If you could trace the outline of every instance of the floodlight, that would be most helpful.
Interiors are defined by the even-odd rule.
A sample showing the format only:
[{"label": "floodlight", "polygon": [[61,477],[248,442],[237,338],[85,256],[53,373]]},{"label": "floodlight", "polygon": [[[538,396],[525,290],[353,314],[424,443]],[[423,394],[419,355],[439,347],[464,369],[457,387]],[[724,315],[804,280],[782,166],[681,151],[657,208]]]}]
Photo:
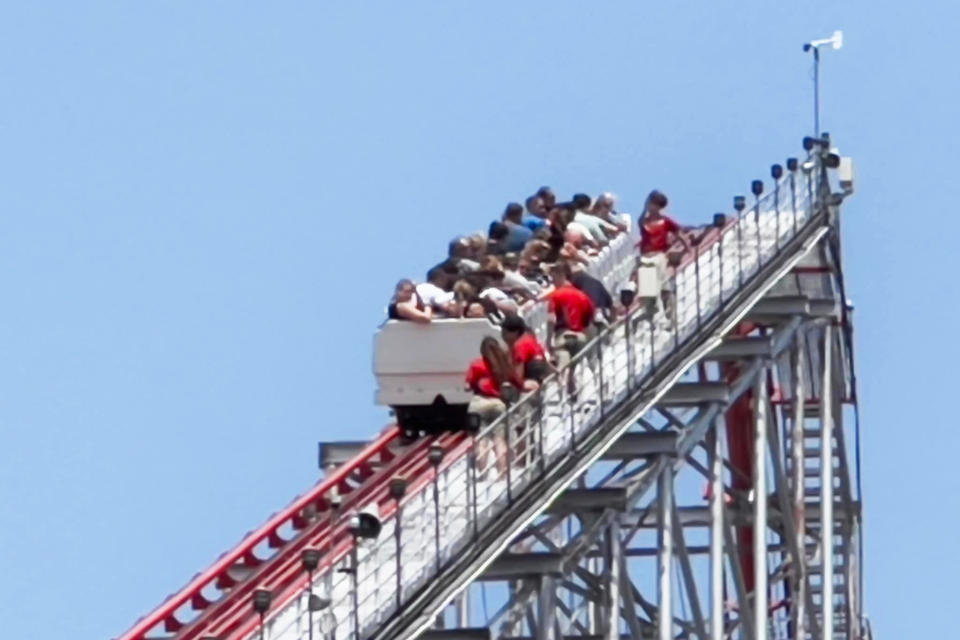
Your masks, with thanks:
[{"label": "floodlight", "polygon": [[253,601],[252,601],[254,610],[262,616],[269,609],[272,599],[272,595],[269,590],[260,588],[262,589],[256,589],[253,594]]},{"label": "floodlight", "polygon": [[352,516],[350,520],[350,531],[358,538],[374,539],[378,537],[382,528],[382,523],[379,516],[379,510],[376,504],[369,504]]},{"label": "floodlight", "polygon": [[301,562],[305,571],[312,572],[316,570],[319,564],[321,555],[319,549],[310,548],[302,550],[301,557]]}]

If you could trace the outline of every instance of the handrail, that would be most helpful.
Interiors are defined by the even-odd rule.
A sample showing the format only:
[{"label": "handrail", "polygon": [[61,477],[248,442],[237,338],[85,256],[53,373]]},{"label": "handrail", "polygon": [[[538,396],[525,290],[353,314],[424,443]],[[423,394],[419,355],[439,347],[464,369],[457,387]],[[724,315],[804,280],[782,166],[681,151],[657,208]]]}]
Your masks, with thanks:
[{"label": "handrail", "polygon": [[272,516],[268,521],[252,532],[248,533],[238,545],[224,554],[212,565],[197,575],[183,588],[167,597],[161,605],[139,620],[126,632],[115,640],[143,640],[148,632],[161,623],[168,627],[178,628],[182,623],[175,618],[176,611],[185,604],[200,596],[203,589],[223,576],[235,563],[249,558],[256,546],[276,535],[281,527],[301,517],[301,511],[309,505],[318,503],[325,498],[327,493],[340,487],[354,471],[368,465],[371,460],[382,455],[401,434],[399,427],[391,425],[350,462],[336,469],[331,475],[297,498],[288,506]]},{"label": "handrail", "polygon": [[[382,518],[383,530],[363,559],[358,557],[316,580],[330,591],[337,636],[359,640],[372,633],[387,638],[404,624],[428,624],[432,613],[416,609],[446,570],[488,529],[517,501],[530,501],[524,490],[582,445],[610,411],[620,411],[619,404],[642,386],[642,380],[688,344],[707,321],[713,321],[770,262],[778,257],[785,241],[796,238],[816,217],[814,198],[809,197],[803,211],[794,210],[791,220],[793,229],[781,226],[781,211],[776,207],[759,214],[759,206],[767,198],[757,198],[753,208],[724,226],[723,241],[710,243],[689,263],[675,273],[678,300],[684,301],[671,327],[657,327],[652,321],[630,328],[641,316],[636,308],[602,335],[584,346],[561,373],[548,376],[540,390],[526,396],[470,440],[466,455],[450,456],[450,464],[418,479],[419,491],[411,490],[402,509]],[[507,468],[483,479],[478,476],[479,442],[498,437],[506,437],[509,451],[511,438],[526,441],[524,462]],[[296,638],[302,599],[271,609],[264,622],[278,639]],[[578,391],[568,393],[564,374],[576,366],[581,375],[576,376]],[[242,633],[252,633],[259,622],[251,617]],[[249,636],[233,632],[225,640],[238,640]]]},{"label": "handrail", "polygon": [[[307,548],[320,550],[322,555],[315,574],[321,574],[346,558],[355,548],[348,518],[341,517],[323,522],[319,528],[297,538],[279,556],[271,558],[269,567],[231,592],[229,597],[214,603],[213,608],[192,622],[182,635],[183,640],[210,637],[222,638],[243,633],[251,613],[248,597],[255,588],[267,588],[273,593],[273,608],[282,608],[298,593],[309,580],[302,567],[297,551]],[[465,437],[463,433],[452,433],[420,441],[410,450],[395,458],[392,465],[382,472],[392,478],[411,478],[415,481],[433,470],[428,461],[428,446],[433,442],[454,445]],[[396,500],[390,493],[387,482],[370,482],[358,487],[343,504],[341,514],[348,515],[361,504],[378,506],[381,518],[386,518],[395,511]],[[208,620],[212,613],[214,620]]]},{"label": "handrail", "polygon": [[[388,447],[399,435],[398,427],[392,426],[357,457],[345,466],[337,469],[334,474],[300,497],[258,529],[247,536],[241,543],[196,577],[181,590],[167,599],[163,604],[138,622],[117,640],[144,640],[144,634],[162,623],[171,631],[176,631],[184,624],[177,620],[176,612],[190,601],[198,609],[193,599],[198,598],[203,602],[201,591],[223,575],[239,560],[252,565],[263,561],[253,555],[254,547],[265,541],[274,542],[281,527],[302,517],[299,512],[312,503],[322,503],[327,492],[345,483],[351,474],[369,464],[374,456],[386,453]],[[381,515],[387,526],[400,527],[401,512],[397,510],[407,501],[416,502],[427,487],[432,484],[434,493],[443,475],[448,481],[451,474],[461,472],[464,465],[472,465],[476,458],[476,441],[485,435],[490,436],[496,426],[496,422],[475,438],[465,439],[447,452],[461,455],[449,455],[440,466],[433,469],[423,469],[423,451],[403,459],[404,463],[409,462],[412,467],[421,469],[422,473],[412,479],[407,495],[397,503],[384,502],[387,489],[386,483],[364,486],[363,490],[379,497],[377,501],[387,507]],[[357,544],[344,546],[342,537],[337,539],[338,534],[343,534],[346,523],[342,519],[338,522],[331,522],[325,533],[328,541],[336,542],[330,549],[323,565],[331,569],[331,564],[341,561],[348,552],[356,555]],[[704,237],[710,237],[710,241],[696,248],[692,256],[686,256],[676,271],[677,277],[683,268],[703,258],[712,259],[709,253],[732,226],[745,223],[745,216],[735,216],[717,233],[708,232]],[[684,340],[679,334],[679,329],[675,329],[672,337],[667,335],[668,341],[660,344],[659,339],[664,336],[654,335],[652,324],[649,332],[651,352],[649,365],[650,370]],[[531,439],[528,447],[539,446],[540,465],[560,451],[547,452],[543,421],[538,424],[539,431],[536,440]],[[615,397],[608,396],[605,401],[602,390],[598,399],[600,412],[585,420],[577,429],[589,430],[597,418],[602,418],[604,406],[617,401]],[[276,613],[291,602],[294,589],[286,582],[283,587],[283,595],[275,600],[271,611]],[[409,551],[398,546],[396,553],[398,587],[396,593],[398,607],[401,597],[401,592],[406,593],[406,588],[419,589],[416,585],[400,585],[400,556]],[[245,611],[246,619],[239,627],[231,627],[229,638],[240,637],[251,629],[250,611]],[[715,268],[714,276],[719,275],[720,285],[718,292],[720,305],[724,300],[726,285],[732,284],[724,281],[723,264],[722,259]],[[588,352],[595,352],[602,357],[599,340],[594,340],[571,364],[584,361]],[[505,422],[516,417],[519,409],[522,405],[530,406],[532,396],[527,396],[523,401],[510,409],[500,422]],[[696,303],[697,329],[700,325],[700,309],[709,303],[700,299],[700,282],[698,274],[696,285]],[[753,268],[758,270],[764,261],[765,248],[758,241],[756,249],[756,264]],[[639,362],[630,362],[628,357],[628,367],[633,375],[640,376]],[[473,499],[476,500],[477,483],[475,466],[469,466],[474,476],[472,482]],[[236,602],[230,599],[234,618],[239,623],[240,611]],[[510,503],[510,472],[506,471],[506,500]],[[515,479],[515,490],[523,490],[527,480]],[[569,444],[574,445],[582,435],[571,431]],[[361,631],[358,620],[352,627],[351,635],[357,636]],[[353,560],[354,581],[359,580],[358,573],[360,569]],[[441,551],[438,545],[436,560],[439,569],[441,561]],[[757,203],[750,209],[757,209],[766,198],[757,198]],[[353,616],[359,616],[358,605],[353,605]],[[737,247],[740,252],[751,250],[741,244]],[[793,216],[795,233],[797,212],[795,207]],[[524,470],[520,469],[513,472],[523,476]],[[622,327],[624,322],[616,322],[615,327]],[[759,241],[759,217],[756,224]],[[301,543],[299,537],[289,542]],[[777,234],[778,250],[780,233],[778,228]],[[404,518],[415,517],[405,512]],[[505,429],[509,440],[511,430]],[[476,519],[476,504],[474,504],[474,519]],[[722,242],[717,250],[723,252]],[[814,202],[811,194],[810,202],[811,208]],[[601,376],[600,390],[604,384]],[[248,580],[243,587],[250,587]],[[776,216],[779,225],[779,209]],[[687,283],[687,295],[691,294]],[[737,234],[739,243],[740,233],[738,229]],[[742,277],[743,267],[739,271]],[[281,544],[288,542],[281,539]],[[615,269],[621,265],[613,265]]]}]

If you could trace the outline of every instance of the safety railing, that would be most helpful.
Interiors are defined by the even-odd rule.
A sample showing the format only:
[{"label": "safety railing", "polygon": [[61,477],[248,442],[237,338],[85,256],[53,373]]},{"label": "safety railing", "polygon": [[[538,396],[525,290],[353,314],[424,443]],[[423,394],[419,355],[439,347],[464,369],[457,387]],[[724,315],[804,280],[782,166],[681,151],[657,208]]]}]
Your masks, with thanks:
[{"label": "safety railing", "polygon": [[[299,559],[293,552],[307,544],[329,547],[323,566],[332,566],[346,555],[351,547],[349,543],[330,548],[329,541],[338,537],[337,528],[332,526],[326,531],[315,533],[310,528],[317,519],[327,519],[331,513],[350,513],[359,497],[376,503],[372,487],[359,487],[373,477],[374,470],[394,458],[393,450],[400,436],[399,428],[390,427],[358,456],[271,517],[264,525],[246,535],[241,543],[221,556],[212,566],[199,573],[180,590],[172,594],[156,609],[136,622],[132,628],[120,636],[117,640],[143,640],[171,632],[186,638],[203,637],[201,619],[215,614],[233,619],[249,612],[248,601],[229,604],[224,600],[237,600],[240,595],[251,596],[259,585],[255,584],[267,563],[299,566]],[[610,287],[617,287],[625,281],[625,264],[633,249],[629,234],[620,234],[591,259],[588,270]],[[527,313],[528,320],[540,327],[540,333],[546,336],[547,312],[545,304],[539,303]],[[328,585],[332,592],[344,588],[344,576],[338,573],[339,578]],[[287,575],[282,582],[288,586],[303,583],[298,570],[296,580]],[[296,609],[297,601],[277,619],[286,620]],[[416,451],[404,451],[403,456],[410,457],[409,464],[416,465]],[[302,540],[301,532],[310,530],[309,540]],[[340,526],[340,534],[347,529]]]},{"label": "safety railing", "polygon": [[171,595],[156,609],[136,622],[132,628],[118,638],[118,640],[141,640],[156,628],[168,632],[177,632],[223,594],[231,589],[247,574],[253,571],[285,544],[290,535],[307,527],[305,513],[319,514],[330,508],[335,496],[350,492],[353,486],[371,475],[373,466],[387,462],[393,458],[390,446],[401,436],[398,427],[390,427],[355,458],[271,517],[264,525],[248,533],[240,544],[220,557],[213,565],[198,574],[181,590]]},{"label": "safety railing", "polygon": [[[589,259],[589,263],[584,267],[587,273],[601,281],[609,292],[616,295],[631,276],[636,264],[635,238],[632,232],[631,219],[628,214],[620,214],[627,231],[616,236],[594,256]],[[521,314],[530,330],[543,342],[549,337],[548,319],[550,315],[547,302],[539,301]]]},{"label": "safety railing", "polygon": [[761,183],[754,182],[754,204],[747,208],[744,198],[735,199],[735,215],[716,216],[714,227],[677,266],[672,278],[673,310],[651,314],[640,304],[582,348],[563,369],[547,378],[539,389],[508,408],[505,414],[471,438],[464,438],[449,448],[432,450],[429,470],[413,478],[381,511],[382,528],[376,538],[355,537],[353,544],[330,556],[330,563],[309,586],[312,592],[324,594],[323,605],[312,613],[302,593],[276,604],[258,631],[248,626],[246,635],[261,634],[265,640],[288,640],[319,637],[353,640],[366,639],[442,573],[447,566],[559,459],[569,453],[681,346],[698,337],[698,330],[722,312],[727,304],[813,218],[817,187],[826,178],[817,153],[801,167],[794,160],[785,172],[774,170],[774,189],[763,195]]}]

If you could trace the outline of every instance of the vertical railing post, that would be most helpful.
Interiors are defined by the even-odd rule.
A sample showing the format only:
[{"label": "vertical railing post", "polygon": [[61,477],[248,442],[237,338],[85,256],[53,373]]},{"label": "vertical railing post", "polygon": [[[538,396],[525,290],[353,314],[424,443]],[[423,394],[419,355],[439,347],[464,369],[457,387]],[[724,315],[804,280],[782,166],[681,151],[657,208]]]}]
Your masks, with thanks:
[{"label": "vertical railing post", "polygon": [[394,541],[396,550],[395,557],[395,572],[396,586],[395,601],[398,611],[402,604],[402,539],[403,517],[403,507],[401,504],[401,500],[406,491],[407,485],[406,479],[397,477],[389,480],[389,494],[396,504],[394,531]]},{"label": "vertical railing post", "polygon": [[428,454],[428,459],[433,469],[433,497],[434,509],[435,565],[438,573],[442,565],[441,560],[440,530],[441,532],[440,521],[441,517],[440,513],[439,498],[439,466],[444,456],[444,449],[439,445],[435,444],[430,447]]},{"label": "vertical railing post", "polygon": [[743,282],[743,247],[742,228],[743,218],[742,213],[745,208],[745,196],[734,196],[733,205],[737,213],[737,243],[738,265],[738,286],[742,288]]},{"label": "vertical railing post", "polygon": [[696,236],[691,241],[694,247],[694,261],[695,283],[695,292],[697,329],[699,330],[701,326],[701,299],[700,276],[700,236]]},{"label": "vertical railing post", "polygon": [[511,440],[511,432],[510,415],[512,407],[508,404],[506,411],[502,416],[506,454],[506,479],[507,501],[508,505],[513,503],[512,473],[513,461],[512,453],[513,451],[513,444]]},{"label": "vertical railing post", "polygon": [[724,283],[723,279],[724,267],[723,257],[724,231],[726,224],[726,215],[723,213],[715,213],[713,217],[713,226],[717,229],[719,234],[717,243],[718,251],[718,267],[719,275],[718,280],[719,284],[718,299],[718,306],[722,306],[724,302]]},{"label": "vertical railing post", "polygon": [[603,340],[603,335],[601,331],[594,340],[595,358],[598,373],[597,377],[599,382],[599,405],[601,421],[605,418],[605,403],[606,397],[604,391],[603,356],[602,344]]},{"label": "vertical railing post", "polygon": [[680,307],[679,296],[680,292],[679,283],[679,266],[682,256],[675,254],[671,254],[668,259],[668,264],[671,268],[673,272],[672,276],[673,282],[670,306],[673,308],[665,310],[673,328],[674,334],[674,350],[679,344]]},{"label": "vertical railing post", "polygon": [[790,180],[791,202],[793,221],[793,236],[796,236],[798,230],[797,219],[796,183],[796,174],[799,166],[797,158],[792,157],[787,159],[786,164],[787,168],[790,173]]},{"label": "vertical railing post", "polygon": [[546,466],[543,427],[544,417],[544,410],[543,387],[539,387],[536,392],[537,420],[536,419],[537,433],[536,437],[537,441],[540,473],[541,477],[545,471]]},{"label": "vertical railing post", "polygon": [[[650,345],[651,350],[650,363],[650,372],[653,373],[656,367],[656,351],[655,328],[653,315],[648,320],[649,325]],[[661,291],[657,293],[660,295]]]},{"label": "vertical railing post", "polygon": [[471,492],[469,497],[472,513],[473,535],[473,539],[477,540],[479,536],[479,509],[478,505],[479,501],[478,492],[477,450],[478,438],[482,429],[478,429],[473,435],[473,439],[470,448],[468,462],[468,470],[471,479],[470,484]]},{"label": "vertical railing post", "polygon": [[760,180],[754,180],[751,185],[751,190],[755,198],[754,214],[756,230],[756,243],[757,259],[756,270],[759,271],[762,263],[762,241],[761,228],[759,216],[759,204],[760,196],[763,192],[763,182]]},{"label": "vertical railing post", "polygon": [[771,168],[771,177],[773,178],[774,190],[775,231],[775,242],[776,252],[779,253],[780,247],[780,218],[779,203],[780,179],[783,174],[783,170],[782,166],[778,164],[774,164]]},{"label": "vertical railing post", "polygon": [[624,329],[624,335],[627,357],[627,370],[626,391],[628,395],[631,390],[636,368],[636,352],[633,341],[633,329],[632,314],[628,312],[623,319]]},{"label": "vertical railing post", "polygon": [[359,538],[354,534],[350,557],[350,572],[352,580],[352,608],[353,636],[355,640],[360,640],[361,633],[360,628],[359,603],[359,560],[357,551]]}]

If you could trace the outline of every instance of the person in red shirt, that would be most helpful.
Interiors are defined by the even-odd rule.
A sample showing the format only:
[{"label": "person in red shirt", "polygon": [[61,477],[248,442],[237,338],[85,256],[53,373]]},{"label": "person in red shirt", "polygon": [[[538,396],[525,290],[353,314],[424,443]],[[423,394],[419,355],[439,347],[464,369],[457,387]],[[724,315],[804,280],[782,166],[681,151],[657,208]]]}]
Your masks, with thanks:
[{"label": "person in red shirt", "polygon": [[[685,251],[692,247],[684,234],[685,229],[668,216],[663,213],[668,203],[668,199],[662,192],[655,190],[648,195],[643,215],[639,221],[641,236],[639,244],[641,252],[641,265],[656,268],[658,281],[660,285],[662,304],[669,317],[673,318],[673,297],[671,291],[672,282],[668,268],[667,252],[677,240],[683,245]],[[656,304],[655,297],[651,303]]]},{"label": "person in red shirt", "polygon": [[569,266],[563,263],[557,263],[550,268],[550,275],[555,288],[543,298],[547,301],[554,320],[554,346],[557,358],[558,368],[562,369],[579,349],[586,345],[596,332],[593,320],[596,310],[591,298],[569,281]]},{"label": "person in red shirt", "polygon": [[[465,378],[466,386],[475,394],[468,406],[468,413],[477,415],[484,426],[491,424],[507,410],[505,401],[512,401],[516,395],[515,389],[521,386],[513,374],[509,356],[494,337],[488,336],[481,341],[480,350],[481,356],[470,363]],[[507,459],[507,448],[502,428],[495,430],[492,436],[497,468],[501,475],[506,473]],[[484,472],[489,449],[489,438],[483,438],[478,443],[478,470]]]},{"label": "person in red shirt", "polygon": [[679,239],[685,246],[689,246],[682,234],[683,228],[662,212],[668,203],[667,197],[659,191],[655,190],[649,194],[643,215],[639,221],[641,235],[640,248],[642,254],[666,252],[675,240]]},{"label": "person in red shirt", "polygon": [[512,364],[515,377],[524,381],[523,386],[524,390],[529,391],[535,390],[539,384],[550,372],[552,368],[547,361],[546,352],[533,333],[529,332],[524,320],[515,314],[507,315],[501,326],[501,335],[510,350]]}]

